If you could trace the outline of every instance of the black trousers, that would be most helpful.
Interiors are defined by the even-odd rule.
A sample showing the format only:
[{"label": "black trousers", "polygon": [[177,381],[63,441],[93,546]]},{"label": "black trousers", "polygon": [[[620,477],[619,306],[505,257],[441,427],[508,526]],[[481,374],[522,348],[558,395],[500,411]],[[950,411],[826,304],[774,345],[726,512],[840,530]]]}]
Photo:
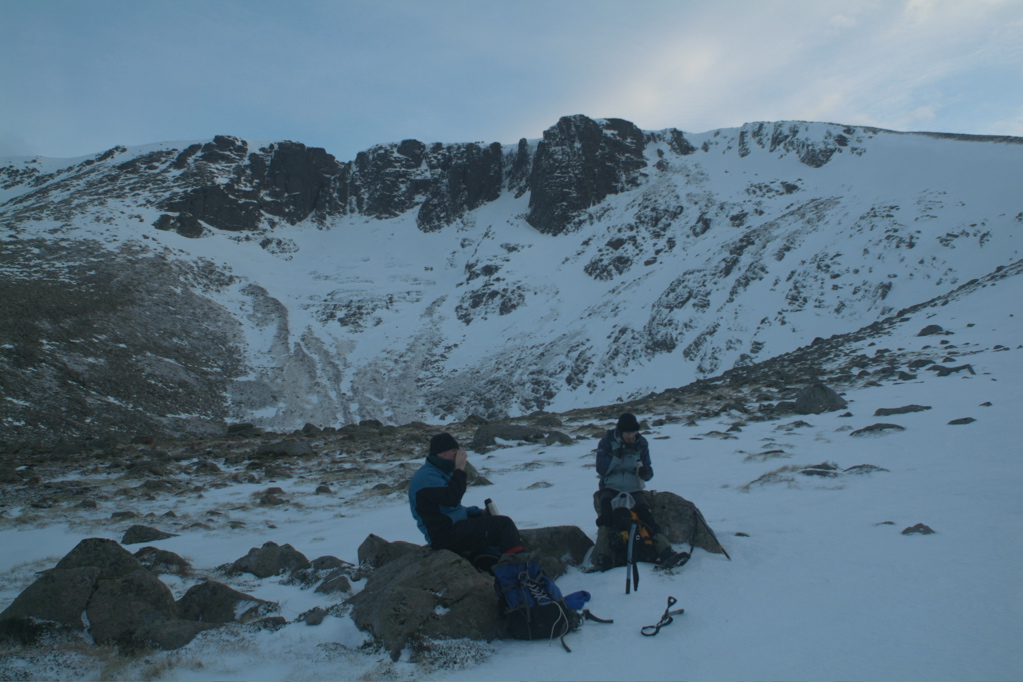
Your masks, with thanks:
[{"label": "black trousers", "polygon": [[[659,526],[654,518],[648,502],[642,490],[630,493],[634,501],[634,510],[642,523],[647,527],[653,535],[660,532]],[[596,522],[596,526],[612,526],[614,519],[611,501],[621,492],[609,488],[605,488],[598,491],[598,502],[600,511]]]},{"label": "black trousers", "polygon": [[487,547],[493,547],[502,553],[515,547],[522,545],[520,534],[512,519],[506,516],[475,516],[458,522],[446,529],[437,533],[432,539],[431,546],[435,549],[447,549],[463,555],[473,555]]}]

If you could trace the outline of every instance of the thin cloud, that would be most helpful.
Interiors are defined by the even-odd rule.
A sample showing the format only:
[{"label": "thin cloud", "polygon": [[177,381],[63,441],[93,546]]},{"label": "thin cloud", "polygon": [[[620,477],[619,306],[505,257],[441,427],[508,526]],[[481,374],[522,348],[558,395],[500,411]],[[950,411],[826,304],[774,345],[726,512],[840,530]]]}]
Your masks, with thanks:
[{"label": "thin cloud", "polygon": [[905,130],[930,129],[969,133],[1020,134],[1023,93],[1023,3],[1004,0],[928,0],[841,2],[830,0],[734,0],[730,2],[573,0],[482,3],[456,0],[417,3],[382,0],[296,3],[178,0],[172,4],[101,0],[87,3],[50,0],[34,3],[7,3],[0,40],[0,155],[30,152],[60,157],[95,153],[115,145],[206,138],[225,132],[254,140],[290,139],[322,147],[345,160],[371,145],[414,137],[427,141],[514,141],[538,137],[563,114],[624,117],[647,129],[674,127],[697,132],[764,120],[821,120]]}]

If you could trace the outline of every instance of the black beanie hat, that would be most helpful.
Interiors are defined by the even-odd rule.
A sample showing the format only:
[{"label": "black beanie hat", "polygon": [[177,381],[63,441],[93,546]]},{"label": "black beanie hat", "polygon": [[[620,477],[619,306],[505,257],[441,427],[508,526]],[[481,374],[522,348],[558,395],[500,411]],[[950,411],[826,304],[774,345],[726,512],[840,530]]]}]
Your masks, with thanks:
[{"label": "black beanie hat", "polygon": [[430,443],[429,454],[434,455],[454,449],[458,449],[459,445],[453,436],[446,432],[435,435],[431,438]]},{"label": "black beanie hat", "polygon": [[634,415],[630,413],[624,413],[620,415],[617,425],[618,432],[638,432],[640,429],[639,423]]}]

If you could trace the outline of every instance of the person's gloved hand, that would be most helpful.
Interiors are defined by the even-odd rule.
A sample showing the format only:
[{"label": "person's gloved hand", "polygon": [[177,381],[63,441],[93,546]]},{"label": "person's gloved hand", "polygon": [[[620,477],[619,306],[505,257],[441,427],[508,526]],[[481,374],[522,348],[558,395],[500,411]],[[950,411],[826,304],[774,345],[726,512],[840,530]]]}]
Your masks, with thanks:
[{"label": "person's gloved hand", "polygon": [[649,481],[653,476],[652,467],[644,465],[639,468],[638,473],[639,477],[644,481]]}]

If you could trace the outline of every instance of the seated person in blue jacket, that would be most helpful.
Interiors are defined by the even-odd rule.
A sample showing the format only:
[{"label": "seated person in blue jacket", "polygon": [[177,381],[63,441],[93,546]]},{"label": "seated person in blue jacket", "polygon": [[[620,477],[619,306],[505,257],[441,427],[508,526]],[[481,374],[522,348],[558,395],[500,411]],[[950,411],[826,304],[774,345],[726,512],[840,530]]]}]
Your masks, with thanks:
[{"label": "seated person in blue jacket", "polygon": [[523,550],[520,534],[512,519],[506,516],[494,515],[476,506],[465,507],[461,504],[467,485],[466,471],[467,453],[460,449],[454,437],[447,433],[440,433],[431,439],[427,460],[411,479],[409,490],[409,501],[412,514],[427,542],[433,549],[447,549],[472,559],[478,567],[489,568],[504,555],[515,555]]}]

